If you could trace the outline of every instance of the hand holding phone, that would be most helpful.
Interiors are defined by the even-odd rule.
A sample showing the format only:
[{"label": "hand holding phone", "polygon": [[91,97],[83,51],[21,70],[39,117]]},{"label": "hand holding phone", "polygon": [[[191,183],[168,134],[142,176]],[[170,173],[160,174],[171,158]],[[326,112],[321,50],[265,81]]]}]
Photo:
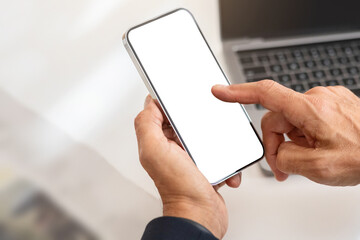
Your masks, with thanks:
[{"label": "hand holding phone", "polygon": [[[154,182],[160,194],[163,204],[163,216],[179,217],[189,219],[199,223],[212,232],[217,238],[222,239],[226,231],[228,223],[227,209],[224,201],[221,196],[217,191],[222,184],[212,187],[204,176],[197,168],[188,154],[182,149],[172,128],[168,126],[168,121],[154,100],[149,95],[145,102],[144,110],[138,114],[135,120],[135,126],[139,150],[139,157],[142,165]],[[236,175],[226,181],[227,185],[234,188],[239,187],[241,180],[241,175]]]},{"label": "hand holding phone", "polygon": [[216,185],[235,175],[243,169],[262,158],[264,154],[263,146],[251,123],[250,119],[242,105],[236,103],[232,104],[221,102],[212,95],[211,90],[212,86],[218,84],[230,84],[219,65],[206,41],[192,15],[186,9],[179,9],[155,19],[130,29],[124,37],[124,43],[133,61],[153,98],[157,99],[179,139],[183,147],[194,162],[210,183]]}]

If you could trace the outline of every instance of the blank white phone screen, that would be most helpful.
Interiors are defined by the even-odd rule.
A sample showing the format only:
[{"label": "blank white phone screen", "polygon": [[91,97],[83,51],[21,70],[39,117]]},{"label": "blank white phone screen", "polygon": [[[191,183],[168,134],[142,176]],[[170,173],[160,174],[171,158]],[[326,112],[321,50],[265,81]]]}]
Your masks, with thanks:
[{"label": "blank white phone screen", "polygon": [[187,10],[181,9],[170,14],[130,30],[128,34],[128,40],[161,103],[171,120],[188,152],[200,170],[211,184],[217,184],[234,174],[239,170],[253,162],[260,159],[263,155],[263,148],[246,115],[240,104],[236,103],[226,103],[217,99],[212,95],[211,88],[216,84],[228,85],[227,80],[205,41],[192,16]]}]

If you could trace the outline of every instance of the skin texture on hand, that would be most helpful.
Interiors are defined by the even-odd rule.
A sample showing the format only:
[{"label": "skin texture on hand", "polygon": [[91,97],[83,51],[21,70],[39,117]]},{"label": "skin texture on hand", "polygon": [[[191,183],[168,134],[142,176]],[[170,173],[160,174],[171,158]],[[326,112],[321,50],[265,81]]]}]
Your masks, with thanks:
[{"label": "skin texture on hand", "polygon": [[[300,174],[318,183],[335,186],[345,186],[356,185],[360,183],[360,99],[349,90],[341,86],[331,87],[316,87],[303,94],[298,93],[281,85],[269,80],[258,82],[227,86],[213,86],[212,93],[221,100],[229,102],[238,102],[244,104],[260,104],[271,111],[262,118],[262,126],[263,138],[266,154],[266,158],[277,179],[283,182],[291,174]],[[285,133],[291,141],[285,142]]]},{"label": "skin texture on hand", "polygon": [[[228,215],[224,200],[217,191],[221,186],[213,187],[201,173],[187,153],[183,149],[176,135],[168,121],[154,100],[149,95],[145,102],[145,109],[135,118],[135,126],[138,143],[140,162],[149,175],[153,180],[160,194],[163,204],[163,216],[169,216],[186,218],[201,224],[213,233],[216,237],[221,239],[224,236],[228,226]],[[234,188],[239,187],[241,180],[241,175],[239,174],[226,181],[226,184]]]}]

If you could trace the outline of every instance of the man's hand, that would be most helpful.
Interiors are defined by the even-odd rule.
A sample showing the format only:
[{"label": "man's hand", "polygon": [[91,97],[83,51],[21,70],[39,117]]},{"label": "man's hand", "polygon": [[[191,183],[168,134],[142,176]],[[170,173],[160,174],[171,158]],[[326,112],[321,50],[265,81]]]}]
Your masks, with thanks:
[{"label": "man's hand", "polygon": [[[138,143],[140,160],[142,165],[154,182],[161,196],[163,204],[163,212],[164,216],[170,216],[186,218],[192,220],[201,224],[213,233],[216,237],[221,239],[224,235],[228,226],[228,219],[227,210],[223,199],[217,190],[220,186],[214,188],[200,172],[189,156],[183,149],[175,133],[164,115],[154,101],[148,96],[145,103],[145,109],[135,118],[135,126]],[[226,184],[232,187],[239,187],[241,180],[241,175],[238,175],[226,181]]]},{"label": "man's hand", "polygon": [[[349,90],[343,87],[316,87],[303,94],[298,93],[269,80],[265,80],[255,83],[248,83],[239,85],[223,86],[213,86],[212,93],[221,100],[229,102],[238,102],[244,104],[260,104],[271,111],[263,117],[262,124],[263,139],[266,152],[265,156],[277,179],[281,181],[285,180],[289,174],[299,174],[319,183],[338,186],[355,185],[360,184],[360,99]],[[292,140],[285,143],[284,133]]]}]

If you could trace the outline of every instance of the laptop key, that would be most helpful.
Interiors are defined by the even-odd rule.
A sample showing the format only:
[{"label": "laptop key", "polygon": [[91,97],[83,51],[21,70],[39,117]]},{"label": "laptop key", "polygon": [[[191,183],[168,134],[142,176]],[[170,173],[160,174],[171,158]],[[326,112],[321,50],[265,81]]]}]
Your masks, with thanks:
[{"label": "laptop key", "polygon": [[313,48],[312,47],[309,51],[310,56],[314,58],[319,58],[320,54],[318,50],[319,49]]},{"label": "laptop key", "polygon": [[331,47],[327,47],[326,50],[325,50],[327,54],[331,57],[335,57],[337,54],[337,53],[335,49]]},{"label": "laptop key", "polygon": [[359,63],[360,61],[360,56],[356,56],[354,57],[355,61]]},{"label": "laptop key", "polygon": [[283,70],[282,66],[280,65],[273,65],[270,67],[273,72],[278,73],[282,72]]},{"label": "laptop key", "polygon": [[318,86],[322,86],[323,85],[319,82],[312,82],[308,84],[308,85],[310,89]]},{"label": "laptop key", "polygon": [[280,52],[279,52],[275,54],[275,57],[278,61],[283,62],[287,60],[287,58],[285,54]]},{"label": "laptop key", "polygon": [[251,56],[242,56],[244,57],[240,57],[240,62],[243,64],[252,64],[253,62],[253,60]]},{"label": "laptop key", "polygon": [[289,63],[288,65],[288,69],[294,71],[300,68],[299,64],[297,63]]},{"label": "laptop key", "polygon": [[359,69],[356,67],[351,67],[347,68],[348,73],[352,75],[355,75],[359,73]]},{"label": "laptop key", "polygon": [[352,55],[353,54],[353,50],[352,47],[348,46],[344,47],[343,48],[343,52],[347,55]]},{"label": "laptop key", "polygon": [[331,69],[330,72],[332,76],[338,76],[342,75],[342,70],[340,69]]},{"label": "laptop key", "polygon": [[319,71],[315,71],[313,72],[313,76],[318,79],[321,79],[325,77],[326,76],[324,71],[320,70]]},{"label": "laptop key", "polygon": [[301,51],[301,50],[295,49],[297,50],[295,50],[292,52],[292,56],[297,60],[302,60],[303,59],[303,55]]},{"label": "laptop key", "polygon": [[302,81],[308,80],[309,78],[308,74],[306,73],[299,73],[295,75],[297,80]]},{"label": "laptop key", "polygon": [[269,63],[270,61],[270,60],[269,56],[263,55],[258,57],[259,62],[264,63]]},{"label": "laptop key", "polygon": [[291,85],[291,87],[294,91],[301,92],[305,92],[305,88],[303,84],[295,84]]},{"label": "laptop key", "polygon": [[328,67],[332,66],[333,65],[333,61],[330,59],[325,59],[321,60],[322,65]]},{"label": "laptop key", "polygon": [[326,85],[329,86],[335,86],[339,85],[339,82],[336,80],[328,80],[330,81],[326,81]]},{"label": "laptop key", "polygon": [[251,78],[255,76],[256,75],[265,74],[266,72],[265,68],[263,67],[254,67],[250,68],[244,68],[244,72],[247,77],[247,78]]},{"label": "laptop key", "polygon": [[356,82],[354,78],[345,78],[347,79],[343,79],[343,82],[345,86],[355,86],[356,84]]},{"label": "laptop key", "polygon": [[292,80],[290,75],[282,75],[278,77],[280,83],[284,84],[287,83],[291,82],[291,80]]},{"label": "laptop key", "polygon": [[315,61],[307,61],[303,64],[308,68],[312,68],[316,67],[316,65]]},{"label": "laptop key", "polygon": [[339,59],[338,57],[338,62],[341,64],[348,64],[349,62],[349,58],[345,57],[340,57]]}]

